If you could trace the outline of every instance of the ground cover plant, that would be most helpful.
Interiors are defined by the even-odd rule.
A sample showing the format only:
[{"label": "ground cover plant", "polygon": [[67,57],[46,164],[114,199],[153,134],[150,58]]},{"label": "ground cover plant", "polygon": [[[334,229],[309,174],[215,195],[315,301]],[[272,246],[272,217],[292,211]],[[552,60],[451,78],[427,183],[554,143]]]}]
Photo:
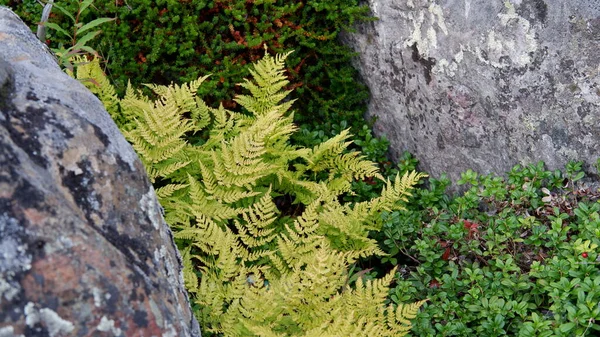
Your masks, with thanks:
[{"label": "ground cover plant", "polygon": [[444,192],[449,183],[446,178],[430,179],[428,188],[419,189],[405,212],[384,213],[384,228],[377,238],[389,255],[380,262],[398,267],[398,283],[391,295],[391,301],[409,301],[416,298],[430,298],[415,322],[413,334],[420,336],[591,336],[599,334],[600,302],[600,257],[598,247],[600,243],[600,193],[596,187],[587,187],[580,183],[584,175],[581,162],[570,162],[564,170],[548,171],[541,162],[535,165],[516,166],[504,177],[493,175],[481,176],[471,171],[464,172],[459,183],[468,188],[464,194],[451,198]]}]

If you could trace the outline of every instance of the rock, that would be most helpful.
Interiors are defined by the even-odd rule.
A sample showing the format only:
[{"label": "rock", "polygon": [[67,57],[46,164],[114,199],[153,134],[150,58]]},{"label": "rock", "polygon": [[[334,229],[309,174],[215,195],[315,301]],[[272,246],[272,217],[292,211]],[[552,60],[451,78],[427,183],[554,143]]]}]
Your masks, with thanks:
[{"label": "rock", "polygon": [[130,146],[119,132],[100,102],[84,86],[61,71],[48,50],[13,12],[0,5],[0,336],[200,336],[198,325],[191,311],[182,278],[180,260],[169,229],[162,217],[160,207],[141,163]]},{"label": "rock", "polygon": [[586,170],[596,172],[590,166],[600,155],[600,86],[600,2],[593,0],[552,1],[548,0],[514,0],[498,1],[476,0],[369,0],[368,5],[379,20],[358,26],[356,33],[346,34],[343,39],[360,54],[355,62],[372,95],[367,115],[378,117],[374,132],[387,135],[391,142],[394,158],[407,149],[421,160],[422,169],[436,175],[447,171],[451,179],[456,180],[462,171],[471,168],[482,173],[504,173],[517,164],[528,164],[543,160],[549,168],[561,168],[570,160],[586,160]]}]

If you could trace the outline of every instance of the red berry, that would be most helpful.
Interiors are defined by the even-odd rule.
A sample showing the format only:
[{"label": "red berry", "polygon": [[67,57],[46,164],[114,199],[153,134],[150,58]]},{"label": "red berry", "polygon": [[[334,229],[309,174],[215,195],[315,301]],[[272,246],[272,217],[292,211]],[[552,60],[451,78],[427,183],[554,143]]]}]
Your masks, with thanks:
[{"label": "red berry", "polygon": [[586,252],[584,252],[580,255],[584,258],[587,258],[588,257],[588,253]]}]

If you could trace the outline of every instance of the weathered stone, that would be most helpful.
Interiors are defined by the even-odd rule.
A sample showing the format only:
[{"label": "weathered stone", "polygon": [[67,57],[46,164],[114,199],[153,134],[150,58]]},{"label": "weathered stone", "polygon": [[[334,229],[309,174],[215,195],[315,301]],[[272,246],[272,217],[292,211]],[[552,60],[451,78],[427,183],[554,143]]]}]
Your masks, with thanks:
[{"label": "weathered stone", "polygon": [[0,7],[0,336],[200,336],[198,325],[191,312],[181,273],[180,260],[169,229],[162,218],[161,209],[139,159],[120,133],[99,101],[85,87],[62,72],[47,49],[15,14],[5,7]]},{"label": "weathered stone", "polygon": [[407,149],[422,161],[422,169],[437,175],[446,171],[454,181],[467,167],[483,173],[505,172],[515,165],[545,161],[550,168],[562,168],[568,160],[586,160],[588,171],[600,154],[600,4],[597,0],[511,0],[501,1],[479,0],[369,0],[370,9],[380,20],[358,26],[358,33],[344,35],[345,40],[360,54],[355,62],[372,93],[368,114],[378,118],[375,127],[376,133],[387,135],[391,142],[394,157]]}]

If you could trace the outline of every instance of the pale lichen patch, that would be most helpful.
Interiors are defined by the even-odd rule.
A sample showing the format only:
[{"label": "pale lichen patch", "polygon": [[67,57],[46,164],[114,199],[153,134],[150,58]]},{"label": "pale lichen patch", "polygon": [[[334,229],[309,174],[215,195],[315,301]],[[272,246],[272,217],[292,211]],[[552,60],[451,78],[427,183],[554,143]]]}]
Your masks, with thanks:
[{"label": "pale lichen patch", "polygon": [[2,237],[0,237],[0,272],[6,272],[13,273],[21,271],[26,271],[31,269],[32,256],[27,253],[27,245],[21,242],[21,237],[26,234],[17,219],[4,215],[0,215],[0,233],[4,233]]},{"label": "pale lichen patch", "polygon": [[100,322],[96,328],[99,331],[106,332],[110,332],[115,336],[120,336],[122,333],[121,329],[117,327],[115,327],[115,323],[114,320],[106,318],[106,316],[103,316]]},{"label": "pale lichen patch", "polygon": [[168,324],[167,329],[168,330],[163,333],[163,337],[175,337],[177,336],[177,332],[175,328],[170,324]]},{"label": "pale lichen patch", "polygon": [[[505,12],[497,14],[503,28],[498,31],[491,30],[487,32],[484,43],[482,44],[485,48],[485,53],[479,46],[475,48],[475,54],[482,63],[488,64],[498,68],[504,68],[512,66],[520,67],[524,67],[528,65],[532,62],[532,55],[538,48],[538,43],[535,36],[535,31],[532,27],[529,21],[517,14],[512,3],[505,1]],[[511,59],[511,63],[502,60],[507,56]]]},{"label": "pale lichen patch", "polygon": [[445,35],[448,35],[448,30],[446,25],[442,7],[437,4],[433,3],[428,8],[429,12],[435,17],[432,17],[432,22],[435,22],[439,28],[443,31]]},{"label": "pale lichen patch", "polygon": [[57,313],[52,310],[48,308],[42,308],[39,312],[40,317],[42,322],[48,329],[50,336],[53,337],[58,335],[67,334],[74,330],[74,325],[69,321],[62,319]]},{"label": "pale lichen patch", "polygon": [[154,189],[150,188],[148,192],[143,195],[140,201],[140,208],[146,213],[150,220],[153,226],[157,230],[159,230],[161,222],[159,221],[163,218],[160,210],[160,206],[157,201],[155,195]]},{"label": "pale lichen patch", "polygon": [[12,286],[8,281],[3,278],[0,278],[0,304],[2,304],[3,299],[10,301],[18,294],[20,290],[20,286],[17,284],[16,286]]},{"label": "pale lichen patch", "polygon": [[[413,28],[409,39],[405,40],[404,45],[408,47],[413,46],[416,42],[420,56],[425,58],[429,57],[430,52],[438,47],[438,29],[445,34],[443,35],[448,35],[448,29],[446,25],[442,7],[434,2],[429,0],[429,5],[426,10],[420,10],[410,11],[403,16],[412,23]],[[407,2],[407,6],[411,9],[415,8],[415,6],[411,1]]]},{"label": "pale lichen patch", "polygon": [[154,254],[155,264],[164,264],[167,272],[167,277],[169,284],[178,284],[178,273],[176,272],[178,268],[173,264],[171,259],[168,259],[169,255],[165,246],[161,246],[160,249],[155,249]]},{"label": "pale lichen patch", "polygon": [[0,337],[25,337],[22,335],[15,335],[14,330],[15,329],[11,326],[6,326],[8,327],[4,327],[0,328]]},{"label": "pale lichen patch", "polygon": [[103,295],[101,290],[95,287],[93,289],[92,287],[92,292],[94,300],[94,304],[97,308],[98,307],[102,306],[103,302]]},{"label": "pale lichen patch", "polygon": [[460,44],[460,50],[456,53],[451,61],[444,58],[439,59],[433,67],[431,71],[435,74],[439,74],[443,73],[450,77],[454,77],[458,69],[459,65],[462,61],[464,56],[464,52],[463,51],[464,47]]},{"label": "pale lichen patch", "polygon": [[48,308],[37,309],[34,303],[28,302],[24,309],[25,317],[25,322],[27,326],[32,327],[39,323],[43,324],[47,329],[50,337],[65,335],[74,330],[74,326],[72,322],[63,319],[54,311]]},{"label": "pale lichen patch", "polygon": [[40,319],[38,310],[35,308],[35,304],[31,302],[28,302],[24,309],[25,318],[25,322],[27,326],[32,327],[37,324],[39,323]]},{"label": "pale lichen patch", "polygon": [[470,11],[471,7],[471,0],[465,0],[465,13],[464,11],[465,18],[468,18],[469,16]]},{"label": "pale lichen patch", "polygon": [[165,322],[162,314],[161,311],[156,303],[153,299],[149,299],[149,301],[150,309],[155,318],[156,325],[160,327],[160,328],[164,328],[165,326]]}]

